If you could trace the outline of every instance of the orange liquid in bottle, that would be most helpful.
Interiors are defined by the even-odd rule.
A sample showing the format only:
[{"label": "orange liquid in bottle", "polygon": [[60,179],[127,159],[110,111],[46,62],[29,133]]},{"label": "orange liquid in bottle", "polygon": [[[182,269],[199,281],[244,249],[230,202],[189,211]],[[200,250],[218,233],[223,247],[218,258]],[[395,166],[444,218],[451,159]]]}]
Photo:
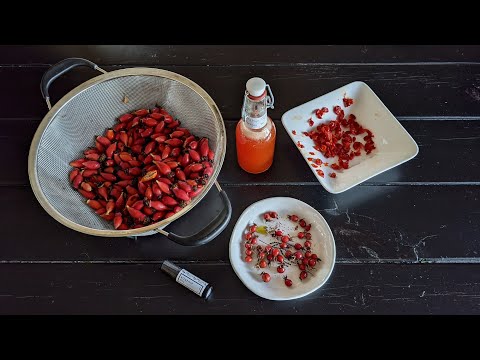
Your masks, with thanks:
[{"label": "orange liquid in bottle", "polygon": [[242,118],[238,123],[236,129],[236,139],[237,157],[240,167],[247,172],[254,174],[261,173],[269,169],[273,162],[276,136],[276,129],[272,120],[268,116],[267,124],[262,128],[257,130],[247,127]]}]

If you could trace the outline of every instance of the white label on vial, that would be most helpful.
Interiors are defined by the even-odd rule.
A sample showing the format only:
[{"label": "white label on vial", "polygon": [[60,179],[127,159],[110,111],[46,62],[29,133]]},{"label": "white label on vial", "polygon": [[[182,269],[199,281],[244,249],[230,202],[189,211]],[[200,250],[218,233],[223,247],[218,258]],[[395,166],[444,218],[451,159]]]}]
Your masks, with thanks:
[{"label": "white label on vial", "polygon": [[255,118],[256,117],[253,117],[245,116],[245,121],[248,127],[249,127],[253,129],[259,129],[265,126],[267,122],[267,116],[266,111],[265,114],[263,116]]},{"label": "white label on vial", "polygon": [[198,295],[201,296],[203,291],[208,285],[208,283],[197,277],[184,269],[182,269],[178,274],[176,278],[176,281],[189,289]]}]

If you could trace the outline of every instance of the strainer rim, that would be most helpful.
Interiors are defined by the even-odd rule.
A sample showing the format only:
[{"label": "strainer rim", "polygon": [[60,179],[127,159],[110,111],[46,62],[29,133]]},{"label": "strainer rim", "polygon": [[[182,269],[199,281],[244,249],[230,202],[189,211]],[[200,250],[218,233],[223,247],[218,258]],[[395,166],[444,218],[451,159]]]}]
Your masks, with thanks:
[{"label": "strainer rim", "polygon": [[[226,152],[226,131],[223,118],[215,102],[206,91],[195,82],[180,74],[163,69],[143,67],[136,67],[116,70],[99,75],[82,83],[63,96],[46,114],[39,125],[32,140],[30,147],[28,161],[28,172],[30,184],[34,194],[40,204],[49,215],[62,224],[74,230],[90,235],[106,237],[123,237],[139,235],[143,235],[163,228],[169,224],[190,211],[195,205],[199,203],[208,192],[216,181],[223,164]],[[197,93],[206,103],[209,108],[212,112],[216,120],[220,125],[220,153],[215,156],[219,156],[218,165],[215,169],[213,174],[205,186],[203,191],[196,197],[182,210],[167,219],[138,229],[122,230],[100,230],[81,225],[66,218],[52,206],[44,194],[39,184],[37,172],[37,161],[38,147],[45,131],[62,108],[71,100],[82,92],[100,83],[117,78],[127,76],[153,76],[165,78],[181,83]]]}]

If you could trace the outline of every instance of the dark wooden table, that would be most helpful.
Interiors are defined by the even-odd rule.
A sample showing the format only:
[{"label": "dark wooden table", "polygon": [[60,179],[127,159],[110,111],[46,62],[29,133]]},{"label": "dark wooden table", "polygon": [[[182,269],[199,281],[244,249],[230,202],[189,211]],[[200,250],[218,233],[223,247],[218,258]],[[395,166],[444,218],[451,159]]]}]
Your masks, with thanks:
[{"label": "dark wooden table", "polygon": [[[0,314],[52,314],[63,313],[98,314],[479,314],[480,308],[480,46],[211,46],[0,46],[0,151],[2,162],[0,175]],[[187,76],[204,88],[217,103],[225,120],[228,139],[227,154],[219,179],[232,201],[233,217],[227,229],[213,242],[198,248],[181,247],[159,235],[135,241],[127,238],[104,239],[77,233],[56,222],[38,204],[29,185],[27,170],[28,151],[33,134],[47,110],[39,90],[40,78],[49,66],[65,57],[86,57],[107,70],[136,66],[159,67]],[[416,158],[339,195],[328,194],[318,183],[279,122],[281,115],[288,109],[355,80],[362,80],[369,84],[419,144],[420,152]],[[273,302],[259,298],[248,290],[235,275],[228,261],[229,237],[238,216],[249,204],[263,198],[284,195],[295,197],[313,206],[321,212],[333,230],[337,248],[336,266],[327,284],[311,295],[297,301]],[[268,172],[255,176],[242,172],[236,163],[234,128],[239,117],[245,83],[251,76],[261,76],[271,85],[276,99],[275,110],[270,112],[278,131],[275,162]],[[170,259],[215,285],[214,295],[207,303],[174,282],[158,269],[163,259]],[[53,103],[75,86],[95,75],[93,70],[79,69],[59,79],[51,88]],[[183,234],[182,224],[174,223],[172,228]]]}]

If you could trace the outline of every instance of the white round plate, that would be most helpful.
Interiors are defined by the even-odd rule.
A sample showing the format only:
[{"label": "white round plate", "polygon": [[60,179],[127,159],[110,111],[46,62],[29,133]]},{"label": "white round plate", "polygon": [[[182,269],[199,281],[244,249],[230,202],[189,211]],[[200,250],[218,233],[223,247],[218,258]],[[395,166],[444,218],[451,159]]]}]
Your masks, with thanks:
[{"label": "white round plate", "polygon": [[[328,279],[333,270],[336,254],[335,242],[330,227],[320,213],[307,204],[297,199],[286,197],[272,197],[257,202],[246,208],[237,221],[231,236],[229,248],[229,255],[231,264],[235,272],[240,279],[252,292],[261,297],[272,300],[292,300],[308,295],[321,287]],[[294,232],[295,224],[287,219],[287,215],[294,214],[312,224],[310,231],[312,235],[312,253],[316,253],[321,260],[317,264],[305,280],[301,281],[299,277],[300,271],[297,265],[288,266],[283,274],[277,272],[278,262],[273,262],[264,269],[256,268],[257,257],[253,254],[253,261],[249,263],[245,262],[245,244],[244,235],[249,224],[274,226],[292,235],[301,231],[300,227]],[[262,215],[268,211],[276,211],[279,216],[279,221],[265,222]],[[259,234],[258,244],[265,245],[276,240],[270,235]],[[271,275],[271,281],[265,284],[260,277],[263,270]],[[286,274],[293,282],[292,287],[286,287],[283,278]],[[303,245],[304,240],[299,240],[295,237],[294,242],[299,242]]]}]

